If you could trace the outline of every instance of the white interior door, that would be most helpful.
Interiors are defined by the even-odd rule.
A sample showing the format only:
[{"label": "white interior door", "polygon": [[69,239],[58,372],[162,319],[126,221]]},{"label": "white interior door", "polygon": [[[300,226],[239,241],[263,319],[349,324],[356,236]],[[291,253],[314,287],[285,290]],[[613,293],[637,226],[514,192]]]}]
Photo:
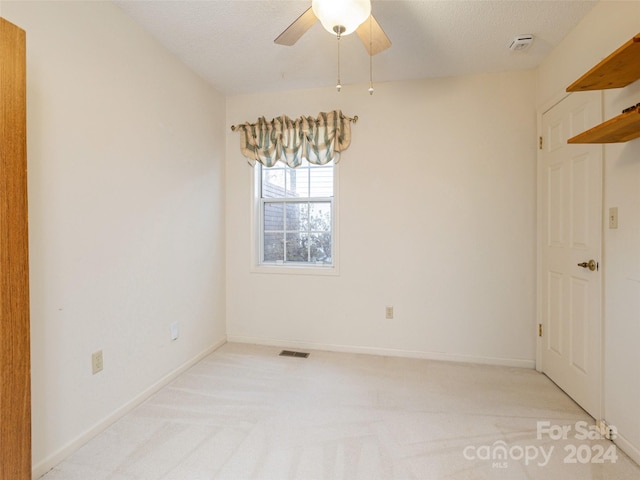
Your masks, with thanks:
[{"label": "white interior door", "polygon": [[542,115],[543,144],[538,169],[538,187],[540,215],[540,301],[542,329],[541,370],[597,420],[602,417],[602,271],[601,258],[602,236],[602,145],[568,145],[567,139],[601,122],[602,118],[601,91],[572,93]]}]

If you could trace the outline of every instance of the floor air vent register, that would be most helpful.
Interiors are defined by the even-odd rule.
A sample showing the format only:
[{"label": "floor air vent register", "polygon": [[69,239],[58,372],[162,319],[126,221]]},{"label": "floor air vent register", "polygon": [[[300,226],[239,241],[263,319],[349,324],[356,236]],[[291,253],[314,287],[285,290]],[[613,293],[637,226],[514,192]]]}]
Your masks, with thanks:
[{"label": "floor air vent register", "polygon": [[304,352],[300,352],[285,350],[284,350],[280,352],[279,356],[295,357],[306,358],[309,356],[309,353]]}]

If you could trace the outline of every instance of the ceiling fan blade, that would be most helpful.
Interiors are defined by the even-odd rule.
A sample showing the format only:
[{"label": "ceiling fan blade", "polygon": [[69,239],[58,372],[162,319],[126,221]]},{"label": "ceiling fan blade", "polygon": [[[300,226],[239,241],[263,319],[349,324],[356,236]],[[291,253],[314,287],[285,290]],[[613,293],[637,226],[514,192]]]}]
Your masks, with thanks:
[{"label": "ceiling fan blade", "polygon": [[372,15],[360,25],[357,30],[358,35],[370,55],[375,55],[387,49],[391,46],[391,42],[375,18]]},{"label": "ceiling fan blade", "polygon": [[307,32],[316,22],[317,18],[310,6],[304,13],[303,13],[286,29],[273,41],[277,44],[291,46],[295,44],[303,34]]}]

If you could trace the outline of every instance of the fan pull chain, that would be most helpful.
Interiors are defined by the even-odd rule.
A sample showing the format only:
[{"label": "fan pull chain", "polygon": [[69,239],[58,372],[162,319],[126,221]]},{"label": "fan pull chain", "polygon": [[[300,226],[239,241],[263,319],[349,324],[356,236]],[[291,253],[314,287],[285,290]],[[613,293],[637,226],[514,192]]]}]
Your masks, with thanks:
[{"label": "fan pull chain", "polygon": [[368,91],[370,95],[373,95],[374,91],[372,75],[372,56],[370,56],[370,79]]},{"label": "fan pull chain", "polygon": [[336,88],[338,92],[340,92],[342,87],[340,77],[340,44],[341,34],[343,30],[340,29],[344,27],[340,27],[336,26],[334,29],[336,30],[337,36],[338,45],[337,50],[337,81]]},{"label": "fan pull chain", "polygon": [[369,87],[368,91],[370,95],[373,95],[374,91],[373,85],[372,62],[373,55],[372,54],[372,18],[370,14],[369,19],[369,42],[370,64],[370,78]]}]

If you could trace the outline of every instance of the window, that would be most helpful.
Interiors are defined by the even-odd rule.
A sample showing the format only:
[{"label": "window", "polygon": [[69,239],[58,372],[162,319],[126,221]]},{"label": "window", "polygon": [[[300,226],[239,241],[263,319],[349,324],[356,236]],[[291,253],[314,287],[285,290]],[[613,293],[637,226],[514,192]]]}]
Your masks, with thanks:
[{"label": "window", "polygon": [[335,263],[335,208],[334,185],[335,169],[333,162],[323,165],[316,165],[303,161],[302,165],[294,169],[280,163],[273,167],[256,166],[257,220],[258,265],[266,266],[323,267],[333,267]]}]

